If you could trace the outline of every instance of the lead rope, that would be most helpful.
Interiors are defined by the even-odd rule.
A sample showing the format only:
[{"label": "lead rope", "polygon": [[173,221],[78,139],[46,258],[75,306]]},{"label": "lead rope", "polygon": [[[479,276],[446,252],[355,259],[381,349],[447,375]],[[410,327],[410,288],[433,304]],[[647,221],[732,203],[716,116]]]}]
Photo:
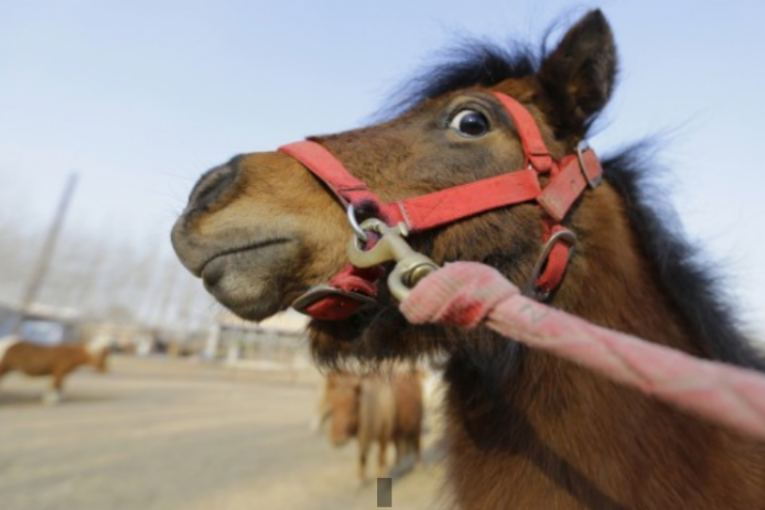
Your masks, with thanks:
[{"label": "lead rope", "polygon": [[362,228],[380,233],[381,238],[375,247],[366,251],[353,239],[349,245],[348,254],[353,264],[362,267],[393,259],[398,262],[388,279],[391,292],[401,303],[400,310],[412,324],[432,323],[472,328],[484,325],[506,337],[576,363],[610,379],[677,407],[761,440],[765,440],[765,375],[755,371],[693,357],[685,353],[628,335],[591,324],[582,319],[529,298],[492,267],[472,262],[456,262],[439,269],[431,260],[411,249],[402,238],[402,231],[379,224],[364,222]]},{"label": "lead rope", "polygon": [[759,439],[765,440],[765,376],[755,371],[697,358],[676,350],[591,324],[582,319],[523,296],[517,288],[494,269],[478,263],[458,262],[444,267],[421,281],[401,304],[401,310],[409,322],[447,324],[471,328],[483,324],[504,336],[571,361],[605,376],[611,380],[628,386],[680,408]]}]

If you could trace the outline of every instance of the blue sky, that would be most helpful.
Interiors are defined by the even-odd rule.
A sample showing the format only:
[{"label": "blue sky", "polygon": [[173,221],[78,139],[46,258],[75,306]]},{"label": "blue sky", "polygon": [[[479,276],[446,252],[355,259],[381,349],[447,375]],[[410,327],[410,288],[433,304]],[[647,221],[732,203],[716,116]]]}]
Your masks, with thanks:
[{"label": "blue sky", "polygon": [[470,34],[502,41],[513,39],[536,41],[556,18],[573,19],[588,7],[601,6],[614,27],[623,69],[618,90],[592,143],[602,154],[645,136],[662,135],[665,140],[658,160],[673,171],[668,181],[674,203],[689,234],[725,274],[740,309],[757,329],[765,334],[765,242],[759,228],[765,215],[765,170],[759,168],[765,110],[761,95],[765,88],[762,50],[765,46],[765,3],[739,0],[722,3],[681,1],[665,2],[607,1],[599,2],[452,0],[361,2],[282,0],[278,2],[137,0],[125,3],[86,0],[17,2],[0,0],[0,199],[7,205],[0,211],[35,229],[47,224],[68,172],[78,170],[82,180],[65,231],[87,231],[109,240],[122,239],[148,250],[157,243],[167,243],[167,231],[198,174],[238,153],[267,150],[304,136],[353,128],[364,123],[394,88],[439,50],[454,44],[457,34]]}]

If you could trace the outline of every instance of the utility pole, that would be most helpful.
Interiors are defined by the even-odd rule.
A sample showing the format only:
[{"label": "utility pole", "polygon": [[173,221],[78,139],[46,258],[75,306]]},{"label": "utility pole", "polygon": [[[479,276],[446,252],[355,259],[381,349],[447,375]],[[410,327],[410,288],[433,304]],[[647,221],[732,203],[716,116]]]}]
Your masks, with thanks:
[{"label": "utility pole", "polygon": [[47,274],[65,216],[78,181],[78,176],[75,172],[69,176],[55,216],[54,221],[49,230],[43,246],[36,266],[27,285],[20,307],[19,313],[14,322],[12,333],[18,335],[24,318],[37,297]]}]

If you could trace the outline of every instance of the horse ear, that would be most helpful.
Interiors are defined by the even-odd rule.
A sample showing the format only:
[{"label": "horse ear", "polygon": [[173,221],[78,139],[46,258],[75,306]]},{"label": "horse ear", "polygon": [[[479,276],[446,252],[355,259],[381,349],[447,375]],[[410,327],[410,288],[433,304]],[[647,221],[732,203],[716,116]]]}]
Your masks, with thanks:
[{"label": "horse ear", "polygon": [[545,109],[559,136],[563,137],[568,136],[583,137],[593,117],[605,106],[611,95],[615,83],[617,64],[616,49],[610,25],[600,10],[593,10],[586,15],[568,31],[556,49],[546,57],[541,66],[538,77],[548,99],[549,103]]}]

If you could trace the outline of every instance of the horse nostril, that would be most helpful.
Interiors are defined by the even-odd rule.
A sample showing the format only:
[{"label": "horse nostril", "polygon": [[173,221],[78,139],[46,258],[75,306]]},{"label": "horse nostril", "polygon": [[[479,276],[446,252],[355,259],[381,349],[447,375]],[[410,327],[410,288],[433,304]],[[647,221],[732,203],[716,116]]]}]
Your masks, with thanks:
[{"label": "horse nostril", "polygon": [[236,163],[232,161],[231,163],[214,168],[203,175],[198,182],[192,191],[189,200],[189,205],[194,208],[201,207],[208,207],[219,201],[224,193],[235,181],[238,169]]}]

